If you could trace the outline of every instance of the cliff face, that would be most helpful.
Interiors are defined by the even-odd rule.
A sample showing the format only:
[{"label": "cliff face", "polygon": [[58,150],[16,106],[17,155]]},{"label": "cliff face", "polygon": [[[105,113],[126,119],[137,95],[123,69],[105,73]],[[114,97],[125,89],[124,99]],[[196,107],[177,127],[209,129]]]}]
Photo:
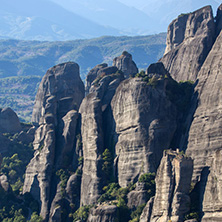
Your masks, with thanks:
[{"label": "cliff face", "polygon": [[192,13],[181,15],[170,24],[168,28],[165,54],[160,61],[164,64],[166,68],[171,74],[174,79],[178,81],[184,81],[189,80],[196,81],[197,75],[209,52],[214,42],[215,38],[215,25],[212,10],[210,6],[207,6]]},{"label": "cliff face", "polygon": [[35,106],[33,112],[33,121],[40,123],[35,135],[34,145],[35,153],[33,158],[27,167],[23,189],[23,193],[30,192],[36,200],[38,200],[41,205],[41,211],[40,213],[43,218],[48,219],[51,204],[56,192],[56,187],[58,182],[55,178],[55,174],[59,169],[70,166],[74,157],[75,159],[74,143],[77,120],[78,116],[79,116],[77,111],[81,101],[84,96],[84,86],[79,76],[79,68],[77,64],[73,63],[65,63],[56,66],[48,70],[46,74],[43,78],[38,91],[36,98]]},{"label": "cliff face", "polygon": [[184,216],[189,210],[190,199],[189,196],[189,191],[192,177],[193,163],[191,158],[184,157],[184,156],[174,151],[168,150],[165,151],[156,175],[156,193],[153,204],[150,207],[150,203],[147,204],[149,207],[144,208],[144,212],[141,216],[141,222],[149,221],[152,222],[166,222],[170,221],[175,222],[184,221]]},{"label": "cliff face", "polygon": [[115,148],[116,159],[118,180],[119,184],[124,187],[138,178],[140,174],[147,172],[155,172],[159,164],[164,149],[168,147],[170,143],[176,128],[175,115],[176,117],[176,110],[174,106],[167,97],[164,90],[165,80],[160,80],[159,86],[153,87],[143,82],[138,78],[132,78],[134,79],[125,80],[118,88],[115,95],[112,100],[111,106],[113,111],[113,115],[115,124],[115,130],[114,137],[116,143]]},{"label": "cliff face", "polygon": [[[65,221],[62,205],[75,205],[75,210],[80,206],[96,204],[89,212],[88,221],[121,221],[120,215],[123,209],[132,212],[136,208],[140,208],[146,202],[146,206],[140,218],[141,222],[156,221],[166,221],[181,222],[194,213],[193,204],[190,200],[195,193],[198,202],[194,208],[199,214],[199,219],[203,221],[219,221],[221,217],[222,200],[221,195],[221,168],[222,118],[221,114],[222,82],[221,74],[222,60],[221,5],[214,22],[211,7],[207,6],[192,13],[180,16],[169,25],[166,51],[164,56],[158,63],[150,65],[145,72],[140,72],[133,78],[124,78],[136,74],[138,70],[129,53],[124,52],[121,56],[114,59],[113,66],[109,67],[105,64],[98,65],[91,70],[87,77],[86,86],[87,96],[83,99],[85,93],[83,84],[79,77],[78,65],[74,63],[61,64],[52,68],[47,72],[40,85],[33,113],[33,120],[38,126],[34,142],[35,154],[27,168],[23,193],[30,192],[41,205],[41,215],[48,221]],[[148,200],[147,189],[139,189],[139,178],[150,172],[156,172],[156,196]],[[57,173],[70,169],[72,173],[77,169],[76,173],[69,174],[65,189],[63,182],[56,177]],[[190,83],[178,83],[172,79],[171,74],[177,80],[191,80],[196,81],[194,85]],[[179,144],[178,151],[164,150],[171,147],[175,148]],[[115,189],[107,191],[111,183]],[[75,146],[77,130],[79,140]],[[101,194],[106,203],[101,203]],[[78,156],[82,162],[78,167]],[[65,209],[72,212],[70,206]],[[182,150],[186,153],[178,152]]]}]

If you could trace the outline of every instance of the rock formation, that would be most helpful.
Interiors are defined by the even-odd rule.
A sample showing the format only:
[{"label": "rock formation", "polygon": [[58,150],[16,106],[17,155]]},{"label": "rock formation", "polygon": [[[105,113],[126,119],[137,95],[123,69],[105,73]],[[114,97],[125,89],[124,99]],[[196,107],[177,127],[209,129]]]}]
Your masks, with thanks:
[{"label": "rock formation", "polygon": [[99,76],[99,72],[98,74],[99,70],[100,70],[109,66],[105,63],[102,64],[100,64],[96,66],[92,69],[91,69],[86,78],[86,88],[85,86],[86,96],[89,92],[89,90],[93,81]]},{"label": "rock formation", "polygon": [[[183,156],[175,151],[169,150],[165,151],[156,175],[155,182],[156,180],[156,193],[153,204],[149,203],[147,207],[143,210],[149,212],[143,212],[143,215],[141,215],[141,221],[160,222],[168,222],[169,220],[173,222],[178,222],[183,221],[184,214],[189,211],[190,198],[188,194],[189,194],[193,168],[193,162],[191,158]],[[147,218],[144,217],[147,216]]]},{"label": "rock formation", "polygon": [[139,175],[148,172],[155,172],[160,162],[162,155],[164,149],[169,147],[172,138],[176,128],[176,108],[170,101],[166,95],[165,90],[165,85],[168,80],[166,79],[159,80],[159,85],[155,86],[149,85],[141,80],[141,78],[134,78],[123,81],[118,88],[115,95],[112,100],[111,104],[115,123],[115,132],[114,140],[116,140],[115,150],[118,180],[120,186],[124,187],[138,179]]},{"label": "rock formation", "polygon": [[38,200],[41,205],[41,215],[44,219],[48,220],[51,204],[56,192],[58,182],[55,177],[55,173],[60,169],[68,166],[72,164],[73,158],[75,158],[74,144],[76,127],[78,116],[78,108],[84,96],[84,86],[79,76],[79,68],[77,64],[69,62],[69,63],[60,64],[48,70],[46,74],[41,81],[37,95],[33,112],[33,122],[38,123],[39,127],[36,132],[35,136],[34,145],[35,153],[33,158],[27,167],[24,184],[23,193],[30,192],[36,200]]},{"label": "rock formation", "polygon": [[[114,94],[116,89],[120,83],[123,79],[123,74],[111,75],[107,74],[104,72],[94,84],[92,92],[86,96],[82,103],[80,108],[81,118],[81,130],[83,146],[83,154],[84,160],[82,180],[81,187],[81,204],[85,205],[90,204],[96,203],[101,193],[103,184],[102,175],[102,154],[105,149],[105,134],[104,129],[109,123],[104,117],[106,112],[110,109],[110,102]],[[111,70],[113,70],[113,67],[109,68]]]},{"label": "rock formation", "polygon": [[17,115],[12,109],[8,107],[0,110],[0,132],[7,133],[12,133],[12,134],[20,132],[22,129],[19,119]]},{"label": "rock formation", "polygon": [[104,205],[96,208],[91,209],[87,222],[120,222],[118,214],[118,207],[114,205]]},{"label": "rock formation", "polygon": [[[140,222],[181,222],[189,218],[192,204],[196,204],[195,209],[201,221],[220,221],[222,217],[222,179],[221,175],[222,159],[222,103],[222,77],[221,73],[222,61],[221,51],[222,47],[222,4],[218,9],[217,15],[214,20],[211,7],[207,6],[192,13],[181,15],[169,25],[165,55],[158,63],[152,64],[146,70],[139,73],[131,55],[125,51],[121,56],[114,59],[113,66],[109,67],[105,64],[101,64],[93,68],[89,73],[86,79],[86,95],[84,99],[84,86],[79,76],[79,68],[77,64],[69,62],[55,66],[48,71],[41,82],[36,98],[32,120],[38,128],[35,134],[34,147],[35,153],[27,168],[26,173],[23,193],[30,192],[41,205],[41,216],[47,221],[65,221],[64,206],[68,212],[74,213],[78,206],[96,204],[102,193],[105,202],[96,205],[90,210],[88,222],[122,221],[120,217],[122,208],[127,209],[129,215],[140,205],[147,203],[140,217]],[[148,200],[147,192],[138,181],[140,175],[150,172],[156,172],[156,196]],[[195,85],[188,83],[178,83],[172,79],[171,74],[175,80],[195,80]],[[55,176],[68,171],[68,174],[65,182]],[[112,182],[114,189],[109,192],[102,188]],[[171,147],[176,148],[175,144],[180,146],[178,151],[164,150]],[[108,150],[109,154],[109,162],[105,161],[104,154]],[[193,199],[195,194],[198,203],[192,203],[189,198]],[[106,163],[110,168],[109,174],[105,171]],[[77,161],[78,156],[83,163],[78,166]],[[27,139],[21,131],[19,138]],[[33,127],[30,131],[30,135],[35,131]],[[18,125],[18,133],[22,130]],[[128,77],[137,74],[135,78]],[[135,189],[133,183],[137,184]]]},{"label": "rock formation", "polygon": [[134,76],[134,75],[138,73],[138,69],[135,63],[132,59],[132,55],[129,53],[125,51],[124,51],[121,56],[114,58],[113,62],[113,66],[115,66],[125,74],[123,75],[127,78],[129,78],[130,75]]},{"label": "rock formation", "polygon": [[207,6],[192,13],[186,14],[182,14],[169,25],[167,35],[167,44],[164,57],[160,60],[165,66],[175,80],[180,81],[184,81],[189,80],[196,81],[197,75],[209,52],[214,42],[215,38],[215,25],[212,10],[210,6]]}]

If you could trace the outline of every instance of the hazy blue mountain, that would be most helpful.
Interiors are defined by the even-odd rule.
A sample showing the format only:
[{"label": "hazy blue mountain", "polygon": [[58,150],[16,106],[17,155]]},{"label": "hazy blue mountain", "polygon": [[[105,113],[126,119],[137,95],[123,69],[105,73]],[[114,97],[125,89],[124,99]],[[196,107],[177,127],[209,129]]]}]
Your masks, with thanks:
[{"label": "hazy blue mountain", "polygon": [[172,20],[176,18],[179,14],[184,13],[188,13],[196,10],[202,7],[207,5],[211,5],[214,11],[215,14],[217,9],[217,8],[221,2],[222,1],[210,0],[185,0],[181,1],[175,0],[136,0],[138,1],[130,0],[118,0],[121,2],[129,6],[137,8],[137,9],[142,11],[148,15],[153,19],[156,26],[157,28],[158,26],[158,31],[166,31],[169,24]]},{"label": "hazy blue mountain", "polygon": [[81,71],[81,77],[84,78],[88,71],[96,65],[105,62],[111,65],[113,58],[120,55],[125,50],[132,54],[134,60],[137,64],[139,68],[147,68],[149,64],[155,62],[162,56],[165,46],[166,33],[162,33],[162,34],[146,36],[126,37],[103,37],[92,39],[58,42],[52,42],[8,40],[0,40],[0,78],[15,76],[40,75],[43,76],[49,68],[59,63],[70,61],[76,62],[80,65]]},{"label": "hazy blue mountain", "polygon": [[104,35],[117,35],[120,33],[113,28],[105,27],[71,12],[66,10],[62,7],[48,0],[11,0],[3,1],[5,0],[0,0],[1,4],[0,15],[0,36],[6,36],[11,38],[24,39],[49,40],[65,40],[79,38],[90,38],[99,36]]},{"label": "hazy blue mountain", "polygon": [[128,6],[124,4],[117,0],[80,0],[82,1],[76,0],[51,0],[54,2],[73,12],[89,19],[102,25],[106,25],[120,29],[122,34],[127,34],[134,35],[146,33],[146,34],[153,33],[157,27],[154,25],[152,17],[134,7]]}]

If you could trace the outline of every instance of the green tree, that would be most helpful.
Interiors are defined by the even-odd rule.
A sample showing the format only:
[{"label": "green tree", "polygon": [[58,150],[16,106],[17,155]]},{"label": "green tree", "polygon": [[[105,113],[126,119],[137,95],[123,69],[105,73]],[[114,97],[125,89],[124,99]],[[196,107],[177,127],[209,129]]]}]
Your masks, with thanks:
[{"label": "green tree", "polygon": [[102,155],[103,159],[103,162],[102,169],[105,175],[107,181],[110,182],[112,180],[113,168],[113,160],[111,152],[110,153],[109,149],[105,149],[105,150]]}]

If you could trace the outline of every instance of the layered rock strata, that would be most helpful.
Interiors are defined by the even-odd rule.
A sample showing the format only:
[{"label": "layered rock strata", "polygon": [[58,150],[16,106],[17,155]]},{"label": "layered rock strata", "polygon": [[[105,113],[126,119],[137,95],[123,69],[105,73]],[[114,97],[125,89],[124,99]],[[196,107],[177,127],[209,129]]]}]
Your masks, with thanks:
[{"label": "layered rock strata", "polygon": [[40,214],[44,219],[48,220],[50,207],[56,193],[58,181],[55,177],[56,171],[62,168],[67,167],[71,164],[75,155],[74,146],[75,133],[78,115],[78,108],[85,94],[83,82],[81,80],[79,74],[79,68],[77,64],[69,62],[55,66],[47,71],[40,84],[36,98],[33,114],[33,122],[40,124],[35,134],[34,147],[35,151],[34,156],[27,167],[23,189],[23,193],[30,192],[35,199],[39,201],[41,208]]},{"label": "layered rock strata", "polygon": [[116,143],[115,148],[115,160],[119,186],[126,187],[131,182],[136,182],[140,174],[156,171],[160,162],[162,156],[163,150],[169,146],[176,128],[176,108],[170,101],[166,95],[165,90],[168,79],[163,76],[155,74],[150,79],[155,79],[156,86],[149,85],[140,78],[133,78],[123,81],[118,88],[112,100],[111,104],[115,126],[114,141]]}]

